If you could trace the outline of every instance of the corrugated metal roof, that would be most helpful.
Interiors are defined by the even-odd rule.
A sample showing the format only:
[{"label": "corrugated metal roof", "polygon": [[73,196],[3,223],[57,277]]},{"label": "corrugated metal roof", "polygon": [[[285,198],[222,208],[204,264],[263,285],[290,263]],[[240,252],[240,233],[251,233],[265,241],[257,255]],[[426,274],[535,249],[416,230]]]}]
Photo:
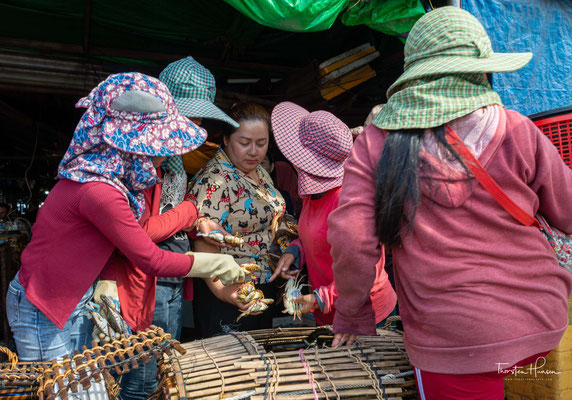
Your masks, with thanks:
[{"label": "corrugated metal roof", "polygon": [[78,58],[60,58],[53,56],[5,50],[0,50],[0,88],[22,91],[29,91],[59,93],[82,94],[87,93],[108,75],[104,72],[102,66],[86,62]]}]

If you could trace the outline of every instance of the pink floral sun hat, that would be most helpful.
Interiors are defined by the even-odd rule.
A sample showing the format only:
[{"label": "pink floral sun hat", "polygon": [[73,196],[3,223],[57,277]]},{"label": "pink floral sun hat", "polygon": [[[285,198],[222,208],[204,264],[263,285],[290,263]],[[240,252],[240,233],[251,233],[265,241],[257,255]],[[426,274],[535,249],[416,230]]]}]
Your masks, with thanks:
[{"label": "pink floral sun hat", "polygon": [[349,155],[353,142],[350,130],[346,124],[327,111],[316,111],[311,113],[305,109],[291,102],[282,102],[275,107],[272,113],[271,119],[275,140],[280,150],[289,161],[299,169],[298,192],[302,196],[321,193],[341,185],[344,173],[343,165]]},{"label": "pink floral sun hat", "polygon": [[98,129],[105,143],[122,151],[135,154],[153,156],[168,156],[179,155],[193,150],[203,143],[207,136],[207,132],[180,114],[167,86],[157,79],[140,73],[121,73],[110,76],[91,91],[89,95],[78,101],[76,108],[88,108],[76,130],[83,128],[88,131],[92,128]]},{"label": "pink floral sun hat", "polygon": [[116,188],[126,196],[135,217],[140,219],[145,207],[143,191],[155,185],[157,175],[151,157],[172,156],[191,151],[201,145],[207,136],[205,131],[180,114],[165,84],[154,78],[138,73],[121,73],[110,76],[77,103],[76,107],[87,108],[76,127],[69,147],[58,168],[59,179],[66,179],[82,183],[91,182],[104,182]]}]

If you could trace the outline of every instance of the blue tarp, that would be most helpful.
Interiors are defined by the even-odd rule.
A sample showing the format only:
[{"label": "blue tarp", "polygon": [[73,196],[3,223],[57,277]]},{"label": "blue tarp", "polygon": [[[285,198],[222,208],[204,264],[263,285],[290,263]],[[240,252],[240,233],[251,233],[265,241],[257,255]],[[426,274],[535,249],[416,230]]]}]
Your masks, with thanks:
[{"label": "blue tarp", "polygon": [[533,58],[527,66],[516,72],[493,74],[493,86],[500,95],[505,106],[526,115],[572,105],[572,0],[468,0],[462,2],[462,7],[481,21],[490,37],[495,52],[533,52]]}]

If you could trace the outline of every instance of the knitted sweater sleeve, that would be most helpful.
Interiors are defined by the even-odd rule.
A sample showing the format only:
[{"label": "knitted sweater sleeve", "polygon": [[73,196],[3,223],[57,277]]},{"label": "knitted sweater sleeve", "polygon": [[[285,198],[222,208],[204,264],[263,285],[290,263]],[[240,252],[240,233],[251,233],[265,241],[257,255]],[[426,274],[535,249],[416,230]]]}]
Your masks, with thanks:
[{"label": "knitted sweater sleeve", "polygon": [[150,216],[142,225],[143,228],[152,240],[153,242],[158,243],[172,236],[176,233],[180,231],[191,227],[198,217],[198,212],[196,206],[191,201],[185,200],[170,210],[169,210],[162,214]]},{"label": "knitted sweater sleeve", "polygon": [[193,261],[189,256],[162,250],[155,245],[140,225],[136,221],[131,211],[127,200],[123,194],[109,184],[101,183],[91,187],[81,199],[79,211],[84,218],[89,221],[120,251],[135,265],[148,275],[170,277],[184,276],[189,271]]},{"label": "knitted sweater sleeve", "polygon": [[[376,264],[382,255],[382,248],[376,235],[374,203],[375,193],[375,165],[369,155],[369,148],[379,148],[384,144],[372,134],[372,139],[367,135],[368,128],[355,141],[350,157],[344,166],[345,173],[338,208],[331,213],[328,219],[328,238],[331,248],[335,286],[339,295],[335,303],[334,331],[338,333],[350,333],[371,335],[375,334],[375,316],[370,296],[370,292],[376,277]],[[371,142],[375,137],[376,143]]]}]

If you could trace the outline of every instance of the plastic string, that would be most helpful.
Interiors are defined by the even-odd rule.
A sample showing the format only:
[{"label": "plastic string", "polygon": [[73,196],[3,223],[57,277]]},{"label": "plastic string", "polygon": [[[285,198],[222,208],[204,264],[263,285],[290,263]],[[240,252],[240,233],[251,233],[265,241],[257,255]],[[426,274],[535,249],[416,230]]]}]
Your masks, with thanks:
[{"label": "plastic string", "polygon": [[311,385],[314,398],[314,400],[318,400],[319,399],[316,391],[315,388],[314,380],[312,378],[311,372],[305,360],[305,358],[303,354],[303,349],[299,349],[299,356],[306,373],[308,377],[308,379]]}]

